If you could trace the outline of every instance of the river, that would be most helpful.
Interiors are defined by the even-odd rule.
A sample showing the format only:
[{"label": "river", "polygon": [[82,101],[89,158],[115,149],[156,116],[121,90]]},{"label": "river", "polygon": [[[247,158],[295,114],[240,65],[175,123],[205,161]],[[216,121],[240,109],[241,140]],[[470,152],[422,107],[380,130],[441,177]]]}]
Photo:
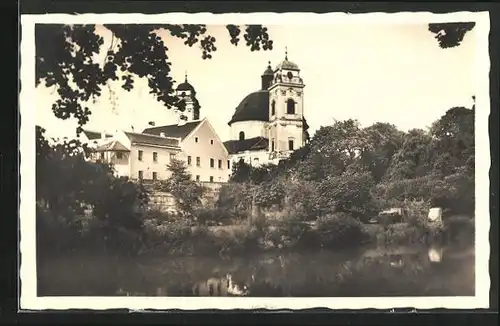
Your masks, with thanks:
[{"label": "river", "polygon": [[450,246],[445,248],[429,247],[366,248],[351,251],[337,252],[326,251],[314,252],[286,252],[263,253],[245,257],[224,258],[204,257],[162,257],[133,259],[99,256],[67,256],[43,261],[38,263],[38,296],[195,296],[322,297],[409,296],[473,296],[475,281],[475,261],[474,248],[469,247],[461,248]]}]

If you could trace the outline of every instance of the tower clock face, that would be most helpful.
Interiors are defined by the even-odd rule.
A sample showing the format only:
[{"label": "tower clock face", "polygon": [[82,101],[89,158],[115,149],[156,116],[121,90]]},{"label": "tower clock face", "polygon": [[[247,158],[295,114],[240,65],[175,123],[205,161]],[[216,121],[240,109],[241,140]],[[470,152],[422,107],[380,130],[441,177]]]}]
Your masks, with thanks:
[{"label": "tower clock face", "polygon": [[288,79],[292,79],[293,77],[293,76],[292,72],[288,72],[287,75]]}]

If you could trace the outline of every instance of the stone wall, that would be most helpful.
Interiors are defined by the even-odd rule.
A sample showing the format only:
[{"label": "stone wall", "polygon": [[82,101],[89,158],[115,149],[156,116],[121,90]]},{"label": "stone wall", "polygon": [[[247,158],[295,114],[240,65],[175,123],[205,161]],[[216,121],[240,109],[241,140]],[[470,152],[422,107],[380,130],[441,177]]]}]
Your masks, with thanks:
[{"label": "stone wall", "polygon": [[[167,192],[157,191],[150,191],[150,199],[149,208],[154,210],[158,210],[164,212],[169,212],[174,213],[176,210],[175,200],[171,194]],[[213,207],[217,201],[220,188],[225,183],[219,183],[201,182],[201,184],[205,189],[204,195],[202,199],[202,203],[204,207]]]}]

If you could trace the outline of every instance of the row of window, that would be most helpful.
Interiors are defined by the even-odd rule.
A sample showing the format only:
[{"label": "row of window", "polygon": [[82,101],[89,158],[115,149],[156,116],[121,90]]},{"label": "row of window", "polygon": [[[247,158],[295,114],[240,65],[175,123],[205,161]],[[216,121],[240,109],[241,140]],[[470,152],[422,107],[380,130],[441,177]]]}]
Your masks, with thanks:
[{"label": "row of window", "polygon": [[[140,170],[138,172],[138,178],[141,180],[145,179],[144,178],[144,171]],[[157,172],[152,172],[152,180],[158,180],[158,176]],[[196,181],[199,182],[200,182],[200,175],[196,175],[195,178]],[[209,177],[209,182],[214,182],[214,177],[212,176]]]},{"label": "row of window", "polygon": [[[289,114],[295,114],[295,110],[296,102],[292,99],[288,99],[286,103],[287,110],[286,113]],[[271,116],[274,116],[276,113],[276,108],[275,110],[276,103],[274,99],[271,104]]]},{"label": "row of window", "polygon": [[[144,157],[144,152],[142,150],[138,150],[138,159],[139,161],[143,161]],[[158,154],[157,152],[153,152],[152,155],[153,162],[158,162]],[[170,153],[170,160],[173,160],[175,158],[175,154],[174,153]]]},{"label": "row of window", "polygon": [[[199,138],[197,137],[195,137],[195,143],[198,143],[199,142]],[[214,140],[212,138],[210,141],[211,146],[212,145],[214,144]]]},{"label": "row of window", "polygon": [[[201,159],[200,157],[196,157],[196,166],[199,167],[201,166]],[[211,158],[210,159],[210,166],[211,168],[215,168],[215,159]],[[187,158],[187,165],[190,166],[192,165],[192,158],[193,157],[189,156]],[[218,168],[221,169],[223,168],[223,162],[220,158],[218,161]],[[227,160],[227,168],[230,169],[230,162],[231,161]]]}]

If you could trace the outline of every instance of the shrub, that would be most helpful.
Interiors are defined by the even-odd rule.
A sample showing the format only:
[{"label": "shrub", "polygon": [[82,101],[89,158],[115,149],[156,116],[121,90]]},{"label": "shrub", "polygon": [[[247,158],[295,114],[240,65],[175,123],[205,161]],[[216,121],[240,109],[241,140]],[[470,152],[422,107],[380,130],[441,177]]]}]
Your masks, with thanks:
[{"label": "shrub", "polygon": [[368,235],[365,231],[361,223],[350,215],[346,213],[336,213],[318,219],[316,232],[317,232],[320,243],[325,247],[342,247],[353,246],[361,244],[368,240]]},{"label": "shrub", "polygon": [[195,211],[194,214],[195,217],[198,222],[205,225],[226,225],[230,224],[232,217],[228,210],[219,208],[200,208]]}]

